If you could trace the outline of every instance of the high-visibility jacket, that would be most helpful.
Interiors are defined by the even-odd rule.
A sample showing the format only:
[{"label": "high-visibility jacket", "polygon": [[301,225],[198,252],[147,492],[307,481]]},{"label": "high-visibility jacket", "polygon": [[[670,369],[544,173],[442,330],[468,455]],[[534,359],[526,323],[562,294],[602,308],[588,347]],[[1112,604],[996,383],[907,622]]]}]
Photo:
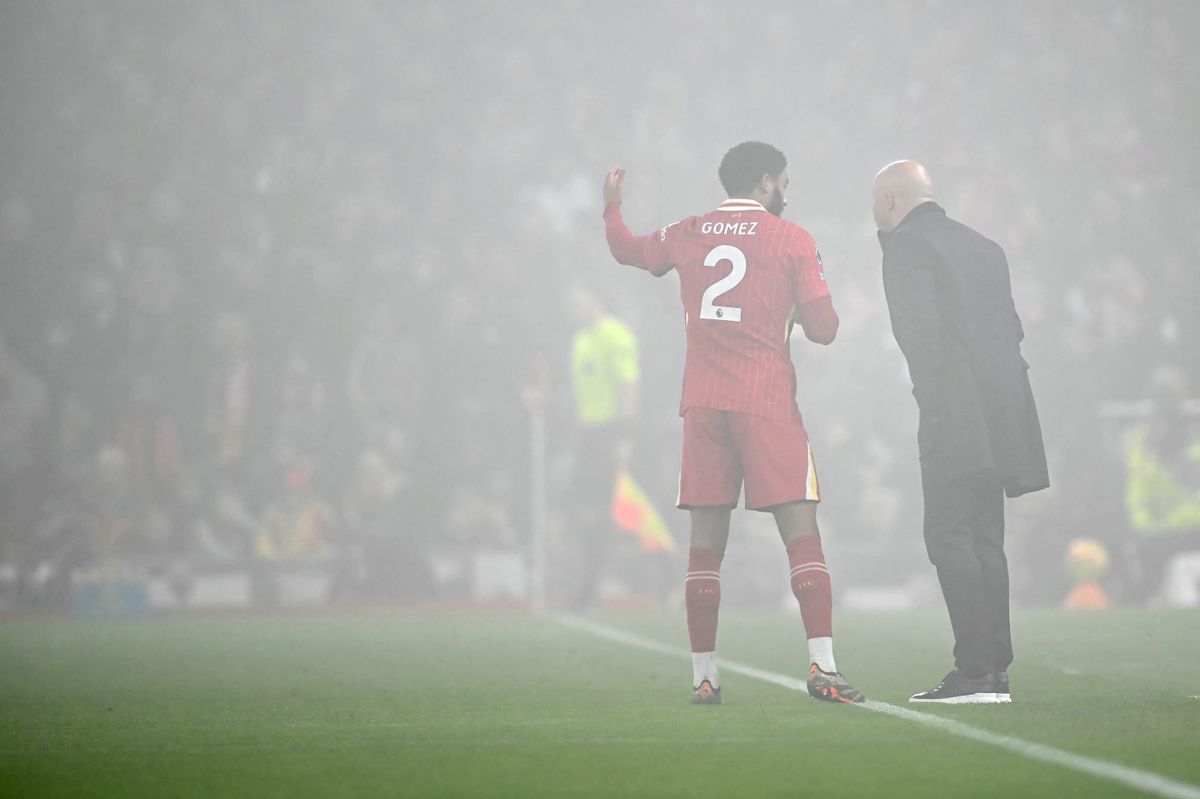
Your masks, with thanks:
[{"label": "high-visibility jacket", "polygon": [[638,347],[636,337],[626,325],[614,317],[606,316],[594,325],[577,333],[574,339],[572,351],[572,374],[578,421],[585,426],[594,426],[613,421],[620,411],[620,398],[622,389],[637,382],[638,376]]},{"label": "high-visibility jacket", "polygon": [[[1200,530],[1200,484],[1193,484],[1183,476],[1172,471],[1148,444],[1147,428],[1143,427],[1134,431],[1129,440],[1127,459],[1126,505],[1131,527],[1136,533],[1151,533],[1193,529]],[[1191,471],[1200,475],[1200,442],[1189,445],[1185,456],[1189,464],[1196,465]]]}]

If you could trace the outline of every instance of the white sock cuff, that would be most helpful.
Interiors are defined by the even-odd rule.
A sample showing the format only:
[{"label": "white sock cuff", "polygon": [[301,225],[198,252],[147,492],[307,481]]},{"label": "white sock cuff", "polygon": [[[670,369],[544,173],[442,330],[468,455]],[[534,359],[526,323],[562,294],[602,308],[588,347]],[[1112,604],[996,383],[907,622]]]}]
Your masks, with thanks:
[{"label": "white sock cuff", "polygon": [[823,672],[836,672],[837,668],[833,653],[833,637],[815,637],[808,639],[808,646],[810,662],[816,664]]},{"label": "white sock cuff", "polygon": [[698,687],[706,678],[714,688],[720,688],[719,676],[715,659],[715,652],[708,652],[698,653],[692,652],[693,664],[693,687]]}]

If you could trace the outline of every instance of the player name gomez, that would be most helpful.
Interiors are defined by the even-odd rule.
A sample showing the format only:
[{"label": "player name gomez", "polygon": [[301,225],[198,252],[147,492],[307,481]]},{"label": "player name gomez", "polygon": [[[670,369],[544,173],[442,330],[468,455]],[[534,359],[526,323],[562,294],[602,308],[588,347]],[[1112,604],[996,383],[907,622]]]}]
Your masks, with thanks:
[{"label": "player name gomez", "polygon": [[756,235],[755,229],[757,225],[757,221],[736,223],[732,222],[704,222],[701,228],[702,234],[731,235]]}]

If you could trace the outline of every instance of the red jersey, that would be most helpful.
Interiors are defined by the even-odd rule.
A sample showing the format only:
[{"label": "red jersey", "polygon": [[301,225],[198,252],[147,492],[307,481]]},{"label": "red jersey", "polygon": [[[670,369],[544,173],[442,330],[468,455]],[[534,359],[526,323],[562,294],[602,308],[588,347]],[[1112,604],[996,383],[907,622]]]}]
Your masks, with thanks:
[{"label": "red jersey", "polygon": [[[707,215],[690,217],[647,236],[633,236],[623,222],[618,203],[609,204],[604,213],[608,243],[615,260],[661,276],[674,269],[679,275],[686,330],[686,358],[680,415],[693,407],[735,411],[783,421],[800,419],[795,399],[796,379],[788,342],[796,308],[811,339],[829,343],[837,329],[821,261],[813,239],[803,228],[773,215],[752,199],[730,199]],[[826,331],[815,335],[804,315],[806,303],[829,308],[821,322]]]}]

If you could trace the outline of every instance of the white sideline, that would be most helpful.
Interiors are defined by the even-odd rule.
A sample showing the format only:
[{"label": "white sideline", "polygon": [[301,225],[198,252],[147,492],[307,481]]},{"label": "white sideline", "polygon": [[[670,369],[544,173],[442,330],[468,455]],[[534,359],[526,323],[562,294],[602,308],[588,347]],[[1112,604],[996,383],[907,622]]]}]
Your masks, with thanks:
[{"label": "white sideline", "polygon": [[[857,707],[933,727],[954,735],[1013,752],[1034,759],[1119,783],[1146,793],[1170,799],[1200,799],[1200,786],[1174,780],[1161,775],[1077,754],[1010,736],[993,733],[936,715],[918,712],[886,703],[868,700]],[[552,613],[547,617],[559,624],[606,640],[673,657],[688,657],[689,653],[640,636],[574,616]],[[718,662],[721,669],[789,689],[807,692],[806,681],[721,658]]]}]

